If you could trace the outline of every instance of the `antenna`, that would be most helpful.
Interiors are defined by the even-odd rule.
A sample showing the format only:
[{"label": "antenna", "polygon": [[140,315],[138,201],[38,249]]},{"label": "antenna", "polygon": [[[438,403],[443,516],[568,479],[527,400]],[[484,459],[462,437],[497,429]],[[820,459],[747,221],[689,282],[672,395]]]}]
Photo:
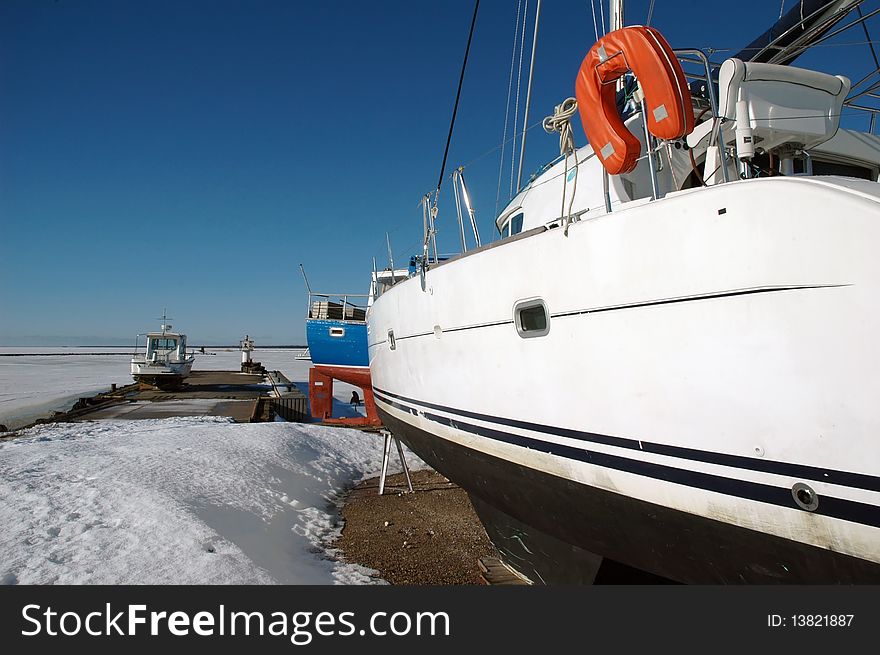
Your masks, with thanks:
[{"label": "antenna", "polygon": [[171,317],[167,317],[167,308],[163,308],[163,316],[159,319],[155,320],[161,320],[161,328],[163,336],[166,332],[166,330],[172,329],[172,325],[167,322],[174,319]]},{"label": "antenna", "polygon": [[390,243],[390,238],[388,232],[386,232],[386,243],[388,252],[389,262],[390,271],[394,271],[393,255]]},{"label": "antenna", "polygon": [[311,294],[311,289],[302,264],[301,262],[299,265],[308,293]]}]

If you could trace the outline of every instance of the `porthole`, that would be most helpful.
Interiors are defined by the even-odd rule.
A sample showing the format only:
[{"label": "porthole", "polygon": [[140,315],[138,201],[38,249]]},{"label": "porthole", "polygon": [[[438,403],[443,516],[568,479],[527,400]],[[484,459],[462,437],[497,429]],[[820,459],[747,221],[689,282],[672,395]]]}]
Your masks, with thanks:
[{"label": "porthole", "polygon": [[332,337],[339,338],[344,337],[345,333],[345,328],[341,327],[330,327],[329,330],[329,336]]},{"label": "porthole", "polygon": [[549,313],[543,300],[539,299],[530,299],[518,302],[514,308],[514,320],[517,331],[520,336],[524,338],[539,337],[548,334],[549,330]]},{"label": "porthole", "polygon": [[396,343],[394,335],[393,330],[388,330],[387,337],[388,342],[391,350],[395,350],[396,348]]}]

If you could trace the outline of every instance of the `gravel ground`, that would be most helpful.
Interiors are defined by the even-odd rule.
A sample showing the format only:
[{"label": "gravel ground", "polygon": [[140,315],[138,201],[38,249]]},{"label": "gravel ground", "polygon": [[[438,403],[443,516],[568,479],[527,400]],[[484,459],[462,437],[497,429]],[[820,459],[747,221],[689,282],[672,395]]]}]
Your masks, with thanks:
[{"label": "gravel ground", "polygon": [[490,542],[464,491],[431,469],[411,473],[415,494],[406,493],[405,477],[401,474],[390,476],[386,480],[385,495],[378,496],[378,477],[366,480],[351,491],[342,508],[345,526],[334,546],[340,549],[345,560],[377,570],[385,580],[395,585],[464,585],[481,583],[478,559],[484,556],[498,557],[497,552]]}]

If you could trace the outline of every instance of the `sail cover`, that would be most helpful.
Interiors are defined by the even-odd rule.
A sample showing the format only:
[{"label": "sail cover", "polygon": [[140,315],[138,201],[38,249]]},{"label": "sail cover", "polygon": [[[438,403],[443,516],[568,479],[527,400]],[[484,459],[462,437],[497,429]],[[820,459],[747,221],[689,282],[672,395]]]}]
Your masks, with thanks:
[{"label": "sail cover", "polygon": [[771,27],[733,57],[746,61],[780,64],[790,64],[812,44],[854,10],[864,0],[801,0]]}]

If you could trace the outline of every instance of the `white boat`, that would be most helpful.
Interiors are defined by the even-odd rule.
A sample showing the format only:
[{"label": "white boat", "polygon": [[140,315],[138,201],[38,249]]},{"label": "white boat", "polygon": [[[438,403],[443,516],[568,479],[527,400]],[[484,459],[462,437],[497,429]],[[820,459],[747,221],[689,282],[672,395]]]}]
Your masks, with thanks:
[{"label": "white boat", "polygon": [[[431,256],[432,224],[428,224],[418,274],[385,290],[373,303],[368,316],[370,369],[378,411],[384,423],[427,463],[468,491],[487,531],[508,565],[533,582],[590,583],[606,559],[684,583],[880,583],[880,256],[880,138],[870,133],[839,129],[839,116],[851,82],[843,77],[759,61],[726,60],[720,68],[719,97],[692,97],[650,31],[605,35],[591,50],[577,81],[580,112],[612,136],[569,153],[525,186],[495,220],[503,239],[442,262]],[[629,58],[626,67],[668,67],[644,85],[645,105],[625,120],[634,147],[616,124],[617,110],[601,76],[621,53]],[[677,112],[684,133],[661,140],[644,130],[642,114],[662,119]],[[831,2],[808,16],[844,18],[859,2]],[[605,175],[620,154],[632,155],[632,169]],[[676,50],[675,57],[700,62],[703,53]]]},{"label": "white boat", "polygon": [[[131,374],[135,380],[161,388],[175,388],[181,386],[184,379],[190,375],[195,357],[187,353],[186,334],[172,332],[172,325],[166,323],[167,317],[163,317],[160,331],[138,335],[136,342],[135,353],[131,360]],[[145,336],[144,352],[138,352],[140,336]]]}]

